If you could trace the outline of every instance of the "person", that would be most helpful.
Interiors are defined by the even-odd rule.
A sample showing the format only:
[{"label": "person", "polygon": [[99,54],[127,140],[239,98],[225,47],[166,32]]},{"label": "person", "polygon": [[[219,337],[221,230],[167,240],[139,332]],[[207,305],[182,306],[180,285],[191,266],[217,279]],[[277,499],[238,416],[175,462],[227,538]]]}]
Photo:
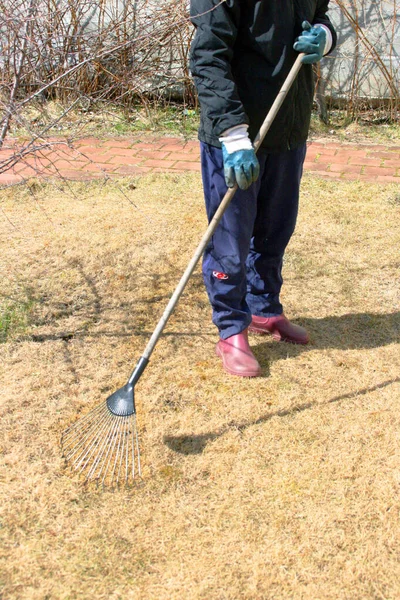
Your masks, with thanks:
[{"label": "person", "polygon": [[[190,69],[197,91],[201,112],[199,131],[202,178],[208,221],[212,219],[228,187],[238,184],[238,190],[226,210],[203,255],[203,277],[212,308],[212,319],[220,334],[215,353],[222,359],[223,368],[230,374],[249,377],[261,375],[261,369],[249,346],[248,332],[273,335],[274,339],[300,344],[308,344],[309,338],[305,329],[290,322],[284,314],[280,300],[283,255],[295,228],[298,209],[299,191],[313,100],[313,79],[312,66],[336,46],[336,33],[327,15],[329,0],[191,0],[190,17],[195,29],[190,51]],[[252,142],[300,51],[304,54],[303,65],[256,156]]]}]

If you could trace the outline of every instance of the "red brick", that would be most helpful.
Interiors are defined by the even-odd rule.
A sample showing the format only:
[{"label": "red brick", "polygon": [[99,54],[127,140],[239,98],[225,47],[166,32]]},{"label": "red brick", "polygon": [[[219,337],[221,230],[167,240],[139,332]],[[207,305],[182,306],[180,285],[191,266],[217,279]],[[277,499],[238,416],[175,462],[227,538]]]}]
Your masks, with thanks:
[{"label": "red brick", "polygon": [[161,146],[160,145],[160,150],[168,152],[181,152],[184,150],[185,146],[184,142],[183,142],[179,144],[168,144]]},{"label": "red brick", "polygon": [[170,159],[171,161],[170,152],[161,151],[155,150],[149,151],[151,150],[142,150],[141,152],[136,154],[136,158],[142,157],[144,159],[149,159],[162,160],[168,157],[169,161]]},{"label": "red brick", "polygon": [[59,154],[57,150],[47,149],[45,150],[41,150],[39,155],[41,159],[50,160],[53,162],[58,158],[65,158],[66,154]]},{"label": "red brick", "polygon": [[169,155],[168,159],[171,160],[195,162],[199,162],[199,157],[193,154],[187,153],[182,153],[174,152]]},{"label": "red brick", "polygon": [[326,142],[328,143],[322,142],[315,142],[319,145],[327,149],[333,149],[335,150],[342,146],[341,145],[340,143],[334,143]]},{"label": "red brick", "polygon": [[40,151],[40,155],[44,157],[51,157],[53,161],[57,157],[61,157],[70,156],[71,152],[66,148],[62,148],[56,147],[58,148],[47,148]]},{"label": "red brick", "polygon": [[314,172],[316,173],[310,172],[315,176],[321,177],[325,178],[336,179],[336,180],[340,178],[340,175],[337,173],[332,173],[328,171],[323,171],[319,172]]},{"label": "red brick", "polygon": [[44,169],[40,171],[39,170],[38,175],[42,178],[47,178],[51,177],[53,178],[59,176],[59,171],[54,170],[50,169]]},{"label": "red brick", "polygon": [[70,170],[66,169],[61,171],[57,174],[57,178],[62,178],[74,180],[88,181],[92,179],[100,177],[104,177],[104,174],[100,172],[98,173],[87,173],[83,171],[77,170]]},{"label": "red brick", "polygon": [[343,174],[342,172],[340,179],[349,181],[352,180],[358,180],[362,179],[362,175],[359,173],[347,172],[349,173],[344,172]]},{"label": "red brick", "polygon": [[68,145],[69,141],[68,142],[68,138],[60,136],[49,136],[51,137],[46,137],[45,141],[46,143],[50,143],[54,146],[59,145]]},{"label": "red brick", "polygon": [[175,161],[165,160],[157,160],[152,159],[144,161],[143,166],[149,167],[153,167],[157,168],[158,167],[165,170],[171,168],[175,163]]},{"label": "red brick", "polygon": [[310,168],[314,165],[319,163],[315,157],[310,157],[306,156],[304,164],[304,168]]},{"label": "red brick", "polygon": [[[134,137],[101,139],[88,137],[77,140],[73,148],[68,146],[65,138],[55,137],[53,146],[19,163],[17,169],[26,176],[34,175],[60,177],[59,169],[63,176],[75,179],[86,179],[102,177],[106,171],[114,176],[143,173],[150,171],[161,172],[170,171],[199,171],[199,144],[197,140],[186,141],[181,137],[162,137],[154,135],[147,135],[135,139]],[[308,148],[305,167],[308,172],[327,178],[357,179],[385,183],[400,181],[396,174],[400,172],[400,147],[396,146],[349,144],[334,141],[330,142],[316,141],[311,140],[307,144]],[[6,145],[0,151],[0,162],[20,149],[17,140],[9,138]],[[10,171],[0,176],[0,183],[21,181],[21,177]],[[381,161],[385,161],[381,168]]]},{"label": "red brick", "polygon": [[57,159],[59,160],[55,160],[54,164],[56,169],[58,170],[65,169],[74,169],[79,170],[83,168],[88,164],[87,160],[83,161],[79,161],[74,159],[69,160],[61,159]]},{"label": "red brick", "polygon": [[134,140],[132,139],[126,139],[118,140],[111,138],[107,140],[104,140],[103,145],[104,147],[111,148],[131,148],[134,144]]},{"label": "red brick", "polygon": [[395,160],[396,158],[400,160],[400,155],[397,150],[392,152],[390,151],[370,151],[372,152],[368,152],[368,156],[375,158],[387,159],[391,159]]},{"label": "red brick", "polygon": [[327,163],[321,163],[315,162],[317,163],[312,163],[310,170],[315,171],[328,171],[329,164]]},{"label": "red brick", "polygon": [[365,166],[378,167],[380,166],[382,162],[380,159],[364,157],[360,158],[354,157],[356,158],[350,157],[349,161],[349,165],[350,164]]},{"label": "red brick", "polygon": [[339,154],[334,157],[327,157],[321,156],[319,160],[323,162],[327,162],[336,164],[347,165],[348,163],[349,158],[345,156],[342,156]]},{"label": "red brick", "polygon": [[387,176],[381,175],[380,177],[379,175],[376,177],[376,181],[379,183],[395,183],[400,184],[400,177]]},{"label": "red brick", "polygon": [[366,158],[367,156],[367,150],[361,150],[347,149],[349,148],[343,149],[343,147],[339,149],[338,148],[337,156],[340,157],[353,158],[351,159],[358,158]]},{"label": "red brick", "polygon": [[140,149],[157,150],[161,148],[161,144],[154,143],[148,142],[137,142],[132,145],[132,150],[136,149]]},{"label": "red brick", "polygon": [[91,148],[87,147],[80,147],[75,151],[81,156],[93,157],[91,156],[97,157],[101,155],[103,155],[109,151],[108,147]]},{"label": "red brick", "polygon": [[359,175],[361,181],[376,182],[377,177],[373,175],[367,175],[362,173],[360,176]]},{"label": "red brick", "polygon": [[70,149],[65,145],[57,145],[51,144],[47,146],[45,146],[39,150],[35,151],[37,155],[43,155],[54,154],[60,151],[67,150],[65,151],[70,151]]},{"label": "red brick", "polygon": [[[85,156],[89,154],[91,154],[90,153],[82,151],[83,150],[75,148],[73,149],[65,149],[64,152],[60,153],[61,156],[67,156],[78,159],[79,160],[85,160]],[[104,150],[100,148],[93,151],[92,150],[92,154],[97,156]]]},{"label": "red brick", "polygon": [[185,145],[185,151],[193,152],[198,151],[200,151],[199,142],[199,141],[195,140],[197,141],[188,141]]},{"label": "red brick", "polygon": [[90,164],[85,165],[84,170],[88,172],[114,171],[117,167],[113,164],[107,163],[90,163]]},{"label": "red brick", "polygon": [[133,151],[126,148],[125,149],[117,148],[100,148],[97,150],[86,150],[85,152],[81,152],[79,156],[88,160],[94,160],[92,161],[99,160],[101,157],[102,162],[106,162],[110,158],[114,156],[125,156],[125,154],[132,156],[135,155]]},{"label": "red brick", "polygon": [[196,159],[200,161],[200,149],[196,150],[193,150],[187,153],[187,155],[188,159],[192,160],[196,158]]},{"label": "red brick", "polygon": [[186,143],[184,139],[175,137],[164,137],[166,138],[161,138],[159,139],[160,145],[160,147],[165,147],[161,144],[176,145],[183,145]]},{"label": "red brick", "polygon": [[43,176],[43,173],[39,171],[35,170],[24,170],[17,174],[20,176],[24,179],[39,178]]},{"label": "red brick", "polygon": [[333,164],[329,167],[331,172],[340,173],[356,173],[361,174],[361,166],[350,165],[338,164]]},{"label": "red brick", "polygon": [[322,148],[318,153],[322,158],[326,157],[330,157],[329,158],[338,156],[338,151],[336,150],[334,150]]},{"label": "red brick", "polygon": [[174,165],[173,169],[176,170],[191,171],[195,171],[200,172],[201,168],[199,162],[187,162],[179,161]]},{"label": "red brick", "polygon": [[[95,146],[99,146],[105,143],[107,143],[107,140],[103,140],[99,138],[97,138],[93,136],[91,136],[87,137],[80,138],[74,142],[78,145],[90,146],[91,147]],[[56,138],[56,140],[59,139],[60,138]]]},{"label": "red brick", "polygon": [[389,167],[400,168],[400,160],[385,160],[384,163],[384,167]]},{"label": "red brick", "polygon": [[35,156],[33,157],[28,157],[25,162],[29,165],[32,166],[39,168],[46,168],[52,165],[53,165],[53,161],[51,159],[42,157],[40,156]]},{"label": "red brick", "polygon": [[312,157],[313,159],[317,156],[321,154],[322,153],[314,148],[308,148],[306,152],[306,157],[308,158]]},{"label": "red brick", "polygon": [[14,174],[12,173],[6,172],[0,174],[0,184],[3,185],[8,185],[17,183],[22,181],[23,179],[24,178],[19,175]]},{"label": "red brick", "polygon": [[145,161],[144,160],[143,157],[123,156],[114,156],[106,162],[111,165],[138,165]]},{"label": "red brick", "polygon": [[363,173],[367,175],[384,176],[395,176],[396,169],[391,168],[375,167],[368,167],[367,165],[363,171]]},{"label": "red brick", "polygon": [[0,161],[2,161],[6,160],[11,157],[14,156],[15,152],[12,150],[8,150],[0,149]]},{"label": "red brick", "polygon": [[[108,174],[113,175],[135,175],[147,173],[153,170],[150,167],[130,165],[125,165],[115,169],[116,170],[111,173]],[[165,173],[165,168],[164,171]]]},{"label": "red brick", "polygon": [[129,148],[107,147],[107,151],[102,154],[97,153],[97,156],[103,156],[107,155],[116,156],[131,156],[135,155],[136,151],[136,148]]},{"label": "red brick", "polygon": [[[388,150],[389,147],[385,145],[379,144],[369,144],[365,146],[368,150],[369,151],[384,151]],[[395,151],[400,149],[399,148],[398,146],[397,146],[390,146],[391,149]]]},{"label": "red brick", "polygon": [[[126,157],[116,156],[113,152],[109,151],[102,153],[98,153],[95,155],[88,155],[88,158],[94,162],[95,162],[100,159],[102,163],[105,163],[113,161],[119,161],[123,162],[123,159],[126,159]],[[132,151],[131,151],[131,155],[130,155],[132,159],[138,154]]]},{"label": "red brick", "polygon": [[325,148],[326,150],[325,145],[316,143],[312,143],[307,145],[307,151],[309,150],[313,150],[319,153],[323,151]]}]

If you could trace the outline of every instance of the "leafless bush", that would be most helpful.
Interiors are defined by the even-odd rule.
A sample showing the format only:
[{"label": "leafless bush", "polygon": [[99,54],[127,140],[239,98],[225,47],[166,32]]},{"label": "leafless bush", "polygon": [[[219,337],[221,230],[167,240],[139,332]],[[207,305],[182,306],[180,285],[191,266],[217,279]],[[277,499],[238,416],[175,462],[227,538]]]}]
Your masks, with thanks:
[{"label": "leafless bush", "polygon": [[190,38],[185,3],[181,0],[155,2],[154,0],[118,0],[115,4],[104,0],[20,0],[16,8],[14,0],[0,0],[0,15],[4,25],[0,33],[3,59],[1,66],[3,85],[12,80],[15,70],[15,57],[20,54],[26,37],[26,22],[30,21],[27,47],[25,49],[25,64],[24,75],[20,83],[20,94],[25,97],[34,91],[66,100],[77,93],[95,97],[119,97],[147,90],[157,93],[157,80],[163,77],[171,80],[173,84],[184,83],[182,68],[185,64]]},{"label": "leafless bush", "polygon": [[[65,108],[63,114],[57,116],[58,121],[73,108],[87,109],[101,102],[111,102],[128,109],[138,100],[145,104],[154,99],[182,99],[188,104],[194,104],[196,100],[188,70],[188,54],[193,31],[188,18],[187,0],[39,0],[0,0],[0,98],[2,113],[0,128],[0,146],[4,140],[12,120],[29,132],[32,124],[24,116],[24,109],[32,104],[56,98]],[[317,98],[325,119],[327,115],[324,99],[327,94],[334,102],[343,101],[350,118],[355,118],[362,108],[378,102],[387,119],[397,120],[399,105],[399,0],[331,0],[332,15],[339,34],[338,49],[321,70]],[[31,142],[50,131],[55,122],[50,120],[40,132],[32,133]]]},{"label": "leafless bush", "polygon": [[356,119],[364,110],[373,109],[383,120],[398,121],[400,105],[400,4],[399,0],[331,0],[331,15],[338,32],[338,47],[333,57],[325,61],[320,74],[324,94],[329,96],[331,103],[344,107],[349,119]]},{"label": "leafless bush", "polygon": [[2,142],[11,118],[21,119],[21,109],[34,100],[56,99],[67,105],[77,100],[84,106],[103,100],[129,105],[136,98],[142,99],[179,96],[189,103],[194,101],[193,90],[188,71],[187,60],[191,36],[191,29],[184,0],[166,0],[159,2],[152,0],[118,0],[114,3],[104,0],[20,0],[0,0],[0,55],[1,98],[3,105]]}]

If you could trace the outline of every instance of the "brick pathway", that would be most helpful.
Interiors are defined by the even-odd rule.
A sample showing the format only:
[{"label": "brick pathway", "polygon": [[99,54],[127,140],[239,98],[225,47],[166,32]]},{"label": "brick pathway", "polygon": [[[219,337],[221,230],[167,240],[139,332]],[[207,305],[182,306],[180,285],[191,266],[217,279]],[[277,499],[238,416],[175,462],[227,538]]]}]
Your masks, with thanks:
[{"label": "brick pathway", "polygon": [[[8,185],[22,182],[32,177],[52,178],[59,177],[76,180],[87,180],[107,176],[131,176],[151,172],[165,172],[200,171],[199,158],[199,146],[197,140],[185,141],[179,138],[155,137],[141,136],[142,137],[109,139],[85,138],[75,142],[71,147],[66,141],[53,140],[51,148],[44,148],[33,155],[22,156],[18,163],[0,174],[0,184]],[[305,168],[307,172],[314,173],[324,177],[345,180],[359,180],[383,183],[400,183],[400,146],[366,145],[343,144],[323,141],[311,141],[308,146]],[[6,143],[0,151],[0,168],[17,150],[11,143]]]}]

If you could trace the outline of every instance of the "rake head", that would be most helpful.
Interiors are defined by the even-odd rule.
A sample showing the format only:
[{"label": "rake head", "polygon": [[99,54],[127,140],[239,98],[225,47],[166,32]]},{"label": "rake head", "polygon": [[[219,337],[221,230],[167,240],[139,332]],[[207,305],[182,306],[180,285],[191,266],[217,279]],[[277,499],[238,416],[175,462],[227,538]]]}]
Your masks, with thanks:
[{"label": "rake head", "polygon": [[113,402],[113,396],[120,394],[117,399],[121,409],[121,393],[122,389],[109,397],[106,402],[94,409],[63,432],[61,440],[61,444],[63,455],[72,470],[78,473],[86,482],[93,481],[108,486],[128,485],[132,484],[135,478],[141,476],[140,454],[136,421],[136,415],[133,404],[130,410],[120,410],[118,415],[112,412]]}]

